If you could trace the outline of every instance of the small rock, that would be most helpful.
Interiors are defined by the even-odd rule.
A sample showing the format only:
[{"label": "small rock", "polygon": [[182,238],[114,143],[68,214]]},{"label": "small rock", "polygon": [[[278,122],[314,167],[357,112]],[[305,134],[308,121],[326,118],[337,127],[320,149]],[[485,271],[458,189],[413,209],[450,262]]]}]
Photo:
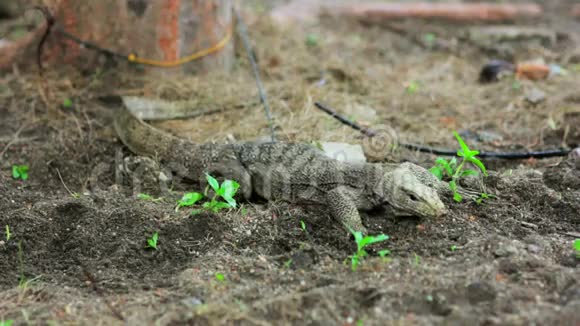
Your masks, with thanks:
[{"label": "small rock", "polygon": [[506,257],[514,255],[518,253],[518,251],[516,247],[508,245],[505,245],[499,244],[498,248],[494,251],[494,255],[497,257]]},{"label": "small rock", "polygon": [[576,301],[580,301],[580,285],[576,284],[575,284],[564,290],[564,291],[561,295],[561,304],[564,305],[568,304],[569,302]]},{"label": "small rock", "polygon": [[520,268],[519,268],[518,264],[514,262],[509,259],[502,259],[499,263],[499,271],[506,274],[513,274],[518,272]]},{"label": "small rock", "polygon": [[344,143],[332,142],[321,142],[320,144],[324,153],[329,157],[341,161],[351,163],[366,163],[366,158],[362,148],[360,145],[353,145]]},{"label": "small rock", "polygon": [[528,91],[525,95],[525,100],[534,105],[538,104],[542,102],[546,99],[546,93],[537,88],[533,88],[532,90]]},{"label": "small rock", "polygon": [[483,281],[478,281],[472,283],[468,285],[466,289],[467,293],[467,298],[471,304],[476,304],[482,302],[491,301],[495,299],[497,295],[497,292],[493,286],[487,282]]},{"label": "small rock", "polygon": [[497,132],[482,130],[477,133],[478,135],[478,139],[483,142],[488,142],[501,141],[503,140],[503,136]]},{"label": "small rock", "polygon": [[160,180],[158,181],[165,182],[169,181],[169,179],[164,172],[159,172],[158,178]]},{"label": "small rock", "polygon": [[181,300],[181,303],[189,307],[194,307],[203,304],[203,303],[199,298],[195,297],[188,297],[190,298],[185,298]]}]

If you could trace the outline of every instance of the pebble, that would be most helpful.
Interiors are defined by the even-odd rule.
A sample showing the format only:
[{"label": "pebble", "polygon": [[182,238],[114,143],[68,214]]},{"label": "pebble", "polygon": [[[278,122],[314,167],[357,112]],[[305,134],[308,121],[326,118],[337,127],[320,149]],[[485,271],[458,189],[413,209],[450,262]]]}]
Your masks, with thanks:
[{"label": "pebble", "polygon": [[466,289],[467,293],[467,298],[471,304],[476,304],[481,302],[492,301],[496,298],[497,292],[495,288],[490,283],[483,281],[477,281],[468,285]]},{"label": "pebble", "polygon": [[533,88],[525,94],[525,99],[530,103],[535,105],[540,103],[544,101],[546,98],[546,93],[537,88]]},{"label": "pebble", "polygon": [[506,245],[502,245],[500,244],[498,248],[494,251],[494,255],[497,257],[507,257],[518,253],[518,251],[516,247],[514,246]]}]

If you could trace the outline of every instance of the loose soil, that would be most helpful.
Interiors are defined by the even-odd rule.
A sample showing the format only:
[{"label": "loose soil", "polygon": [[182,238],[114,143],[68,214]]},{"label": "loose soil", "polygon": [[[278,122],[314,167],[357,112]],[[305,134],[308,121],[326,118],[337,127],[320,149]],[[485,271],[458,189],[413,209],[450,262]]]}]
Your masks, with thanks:
[{"label": "loose soil", "polygon": [[[373,247],[356,272],[351,271],[349,257],[357,246],[323,209],[276,202],[246,202],[237,210],[191,215],[188,209],[175,210],[175,202],[185,191],[198,190],[177,182],[164,192],[152,178],[140,178],[119,168],[135,158],[115,136],[111,123],[114,109],[103,100],[113,95],[141,95],[168,100],[197,99],[201,106],[220,108],[223,112],[185,121],[155,122],[156,126],[197,142],[250,141],[267,137],[269,130],[241,47],[238,62],[232,75],[153,80],[121,65],[80,72],[68,67],[49,67],[42,79],[32,67],[3,75],[0,91],[0,227],[10,227],[11,238],[0,237],[0,320],[15,320],[15,324],[158,325],[219,325],[223,324],[396,325],[580,325],[580,262],[571,245],[580,235],[580,166],[577,156],[540,160],[484,161],[492,170],[485,183],[488,192],[498,197],[479,205],[469,201],[458,203],[446,198],[449,214],[436,220],[398,219],[376,212],[363,216],[371,234],[386,233],[391,239]],[[451,132],[457,129],[474,149],[497,151],[517,151],[580,146],[580,83],[577,51],[580,23],[562,18],[564,2],[554,0],[551,14],[537,25],[563,33],[552,46],[510,44],[515,60],[532,60],[539,57],[566,67],[568,74],[534,82],[508,77],[487,86],[477,83],[479,68],[492,57],[478,45],[459,41],[464,26],[449,26],[439,22],[405,22],[406,36],[380,26],[327,18],[297,27],[279,27],[267,20],[268,6],[252,0],[245,9],[254,17],[250,30],[275,117],[276,131],[282,141],[339,141],[364,145],[368,155],[378,154],[382,141],[370,141],[313,108],[313,101],[322,101],[360,123],[385,132],[381,136],[440,147],[456,148]],[[429,167],[435,156],[397,149],[373,158],[397,162],[410,161]],[[12,179],[11,167],[15,164],[29,164],[31,174],[26,181]],[[531,105],[525,96],[535,88],[545,93],[545,100]],[[146,249],[146,240],[156,231],[159,235],[158,250]],[[414,40],[432,32],[438,42],[421,46]],[[386,247],[392,251],[388,259],[377,257],[377,251]],[[147,193],[160,200],[139,200],[138,193]],[[418,89],[411,93],[406,86],[416,81]],[[72,107],[60,105],[67,97],[73,101]]]}]

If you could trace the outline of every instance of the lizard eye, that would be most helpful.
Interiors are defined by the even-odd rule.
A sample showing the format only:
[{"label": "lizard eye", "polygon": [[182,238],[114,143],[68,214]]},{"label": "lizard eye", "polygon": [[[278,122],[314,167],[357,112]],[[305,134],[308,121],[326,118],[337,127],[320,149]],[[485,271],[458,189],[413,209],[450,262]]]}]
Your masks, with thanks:
[{"label": "lizard eye", "polygon": [[409,194],[409,199],[412,201],[418,201],[418,199],[415,195],[411,194]]}]

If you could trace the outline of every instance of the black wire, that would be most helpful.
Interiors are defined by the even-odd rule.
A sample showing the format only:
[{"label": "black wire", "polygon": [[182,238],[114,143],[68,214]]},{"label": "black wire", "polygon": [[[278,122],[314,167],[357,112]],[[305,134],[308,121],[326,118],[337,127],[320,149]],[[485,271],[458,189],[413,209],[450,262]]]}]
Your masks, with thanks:
[{"label": "black wire", "polygon": [[49,11],[47,7],[36,6],[31,9],[40,11],[46,21],[46,28],[37,46],[37,51],[36,55],[37,65],[38,66],[41,77],[43,72],[42,61],[42,54],[45,43],[52,31],[55,23],[55,19],[54,18]]},{"label": "black wire", "polygon": [[128,55],[123,54],[101,47],[94,43],[83,40],[67,32],[56,21],[54,17],[46,6],[36,6],[31,9],[40,11],[46,20],[47,28],[37,46],[37,64],[42,74],[42,54],[44,46],[48,37],[52,32],[57,33],[67,39],[71,40],[84,48],[98,52],[108,57],[121,59],[128,62]]},{"label": "black wire", "polygon": [[271,134],[271,141],[276,143],[276,137],[269,104],[265,90],[260,77],[259,69],[254,56],[251,46],[246,25],[243,19],[237,9],[234,9],[238,25],[238,30],[244,45],[249,60],[253,71],[256,82],[259,92],[260,99],[264,106],[265,113],[267,118]]},{"label": "black wire", "polygon": [[[502,153],[494,152],[485,152],[483,151],[478,154],[478,157],[483,158],[517,159],[538,158],[544,158],[565,156],[571,151],[568,149],[552,149],[552,150],[525,152],[506,152]],[[319,102],[314,102],[315,106],[319,109],[330,115],[342,123],[354,129],[359,131],[367,137],[374,137],[378,133],[371,129],[365,128],[346,118],[327,106]],[[395,145],[405,148],[421,152],[444,156],[457,156],[457,150],[440,149],[409,143],[399,143]]]}]

